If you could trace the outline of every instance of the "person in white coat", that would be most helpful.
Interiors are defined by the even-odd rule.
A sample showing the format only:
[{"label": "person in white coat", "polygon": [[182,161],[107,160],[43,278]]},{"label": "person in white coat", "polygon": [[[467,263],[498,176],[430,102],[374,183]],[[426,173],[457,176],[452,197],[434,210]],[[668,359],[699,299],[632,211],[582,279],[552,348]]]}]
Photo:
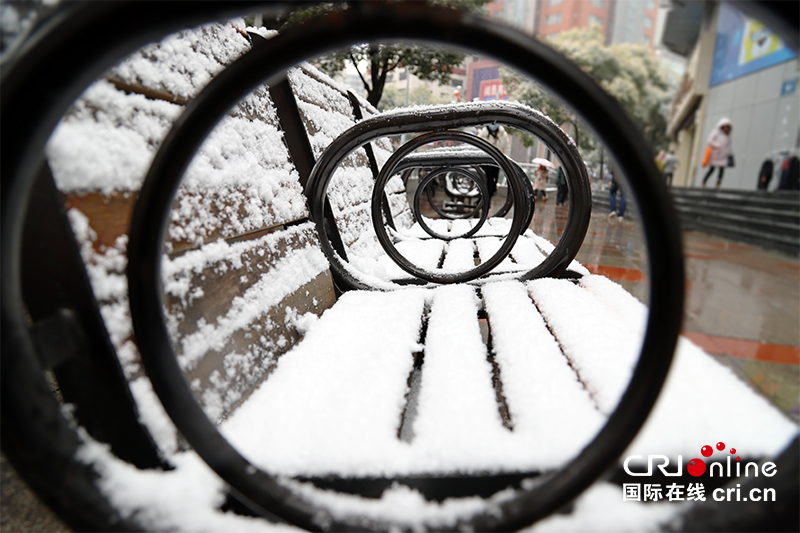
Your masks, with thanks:
[{"label": "person in white coat", "polygon": [[730,136],[732,129],[731,121],[727,118],[722,118],[709,136],[707,150],[710,150],[710,156],[707,162],[709,169],[704,178],[701,186],[705,189],[706,183],[715,170],[718,169],[718,178],[716,187],[720,188],[724,173],[724,168],[730,166],[731,146],[731,140]]},{"label": "person in white coat", "polygon": [[[482,128],[477,135],[499,149],[504,155],[508,155],[511,147],[511,140],[509,135],[502,126],[492,124]],[[487,182],[487,187],[491,198],[496,191],[499,172],[499,167],[495,166],[484,166],[483,169]]]}]

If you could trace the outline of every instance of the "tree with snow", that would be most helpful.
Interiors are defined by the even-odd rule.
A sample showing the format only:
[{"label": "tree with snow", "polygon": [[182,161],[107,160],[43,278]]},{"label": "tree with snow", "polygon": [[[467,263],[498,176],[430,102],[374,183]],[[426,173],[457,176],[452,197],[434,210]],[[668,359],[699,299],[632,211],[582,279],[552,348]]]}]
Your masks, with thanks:
[{"label": "tree with snow", "polygon": [[[462,63],[467,54],[457,52],[451,49],[430,44],[405,43],[393,44],[372,44],[367,43],[327,54],[317,60],[317,67],[332,76],[343,70],[348,62],[354,66],[363,84],[369,102],[377,107],[383,95],[388,74],[400,68],[407,68],[406,74],[410,73],[422,80],[439,82],[441,84],[449,84],[452,70]],[[294,12],[289,18],[287,24],[295,24],[320,13],[346,7],[346,4],[323,4]],[[439,0],[431,3],[447,7],[468,10],[477,10],[489,0]]]},{"label": "tree with snow", "polygon": [[[589,29],[574,28],[560,34],[548,41],[556,50],[562,53],[588,74],[626,109],[635,122],[643,129],[645,137],[653,146],[654,152],[667,146],[669,140],[666,136],[667,116],[676,82],[663,67],[658,59],[645,44],[621,43],[605,47],[599,27],[593,26]],[[503,69],[502,75],[509,96],[546,113],[558,124],[571,123],[580,133],[579,146],[584,149],[591,149],[593,143],[581,128],[575,115],[560,100],[537,83],[509,69]]]}]

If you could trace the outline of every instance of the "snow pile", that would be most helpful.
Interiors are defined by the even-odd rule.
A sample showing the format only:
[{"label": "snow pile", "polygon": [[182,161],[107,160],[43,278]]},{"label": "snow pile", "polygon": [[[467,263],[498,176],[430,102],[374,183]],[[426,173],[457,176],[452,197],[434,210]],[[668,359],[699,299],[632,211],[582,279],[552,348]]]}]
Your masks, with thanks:
[{"label": "snow pile", "polygon": [[183,107],[161,100],[151,100],[142,95],[124,93],[105,80],[99,80],[89,87],[73,105],[49,140],[45,152],[57,185],[62,192],[78,192],[98,191],[104,194],[121,191],[135,191],[139,189],[157,148],[181,112]]},{"label": "snow pile", "polygon": [[218,73],[240,56],[251,48],[249,40],[245,35],[243,21],[236,20],[226,24],[209,24],[195,29],[182,31],[167,37],[160,42],[146,46],[109,71],[106,76],[133,85],[140,85],[155,90],[160,90],[185,100],[195,96]]}]

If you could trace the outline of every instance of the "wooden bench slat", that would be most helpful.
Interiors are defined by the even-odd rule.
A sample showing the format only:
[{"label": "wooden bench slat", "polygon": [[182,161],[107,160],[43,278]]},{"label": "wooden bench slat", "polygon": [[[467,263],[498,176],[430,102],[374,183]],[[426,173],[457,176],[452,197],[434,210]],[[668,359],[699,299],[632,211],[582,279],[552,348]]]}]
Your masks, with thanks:
[{"label": "wooden bench slat", "polygon": [[631,333],[632,325],[613,319],[609,307],[587,290],[567,280],[559,279],[540,279],[527,283],[528,291],[581,381],[586,387],[601,412],[607,415],[613,411],[630,380],[632,369],[639,355],[641,347],[641,335]]},{"label": "wooden bench slat", "polygon": [[[165,260],[162,267],[166,309],[168,314],[176,319],[175,333],[181,337],[195,333],[200,324],[213,324],[227,313],[235,299],[243,296],[248,289],[275,268],[289,255],[312,248],[316,250],[318,246],[316,234],[311,223],[300,225],[251,239],[230,243],[219,241],[189,252],[175,258]],[[316,277],[321,272],[314,270],[308,278],[301,281],[305,283]],[[261,302],[266,306],[276,302]]]},{"label": "wooden bench slat", "polygon": [[455,239],[447,243],[446,254],[442,266],[442,270],[446,272],[462,272],[474,268],[475,264],[474,258],[475,246],[473,239]]},{"label": "wooden bench slat", "polygon": [[480,303],[473,288],[461,285],[440,287],[434,290],[429,318],[418,403],[418,413],[413,425],[414,438],[412,444],[420,457],[420,468],[429,467],[435,472],[449,471],[471,465],[476,469],[493,466],[498,459],[495,447],[499,441],[508,439],[510,432],[502,423],[492,382],[492,368],[487,359],[487,349],[482,338],[477,316]]},{"label": "wooden bench slat", "polygon": [[527,293],[525,286],[515,280],[484,285],[482,291],[492,337],[492,348],[499,367],[503,393],[506,400],[515,437],[525,439],[530,443],[532,454],[542,461],[541,467],[552,468],[575,456],[603,425],[605,420],[578,379]]},{"label": "wooden bench slat", "polygon": [[536,241],[525,234],[520,237],[515,244],[510,254],[513,258],[519,268],[523,268],[527,270],[533,269],[547,258],[536,245]]},{"label": "wooden bench slat", "polygon": [[[478,252],[481,262],[486,262],[499,250],[505,240],[497,237],[484,237],[476,239],[475,240]],[[508,256],[495,267],[494,272],[512,271],[519,270],[519,266],[514,263]],[[519,241],[521,237],[516,240]]]},{"label": "wooden bench slat", "polygon": [[265,305],[263,312],[241,327],[226,334],[227,341],[220,346],[209,347],[195,367],[185,374],[197,392],[198,400],[212,420],[217,421],[225,417],[246,401],[255,388],[267,378],[281,356],[302,339],[303,333],[292,320],[287,320],[286,311],[290,309],[300,316],[310,313],[317,315],[334,305],[335,299],[330,272],[326,270],[275,305]]},{"label": "wooden bench slat", "polygon": [[418,350],[422,314],[425,303],[425,292],[421,290],[387,292],[348,292],[321,317],[301,343],[282,357],[276,369],[259,389],[220,426],[222,432],[248,458],[271,471],[280,473],[321,475],[331,473],[346,475],[380,474],[387,466],[385,457],[401,455],[408,446],[397,437],[413,362],[413,353]]}]

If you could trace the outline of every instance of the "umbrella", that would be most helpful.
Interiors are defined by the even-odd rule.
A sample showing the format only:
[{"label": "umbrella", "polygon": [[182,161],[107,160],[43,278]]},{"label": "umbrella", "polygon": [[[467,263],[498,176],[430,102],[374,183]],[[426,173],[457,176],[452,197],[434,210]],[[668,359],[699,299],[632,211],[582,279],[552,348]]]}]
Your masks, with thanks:
[{"label": "umbrella", "polygon": [[534,158],[532,161],[533,164],[537,164],[553,169],[555,168],[555,165],[551,162],[543,158]]}]

